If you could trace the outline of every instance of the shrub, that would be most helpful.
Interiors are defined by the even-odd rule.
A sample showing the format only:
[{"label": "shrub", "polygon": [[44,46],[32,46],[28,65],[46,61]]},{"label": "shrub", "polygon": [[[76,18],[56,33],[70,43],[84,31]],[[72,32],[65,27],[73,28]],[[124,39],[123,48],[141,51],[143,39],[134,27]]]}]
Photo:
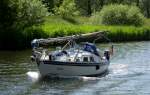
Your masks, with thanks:
[{"label": "shrub", "polygon": [[[47,10],[40,0],[1,0],[0,3],[1,4],[0,7],[0,49],[9,49],[24,48],[26,46],[25,42],[27,43],[26,39],[25,38],[26,35],[24,35],[23,31],[27,28],[32,26],[33,25],[41,23],[43,20],[44,22],[43,16],[44,18],[47,14]],[[36,32],[35,34],[37,34]]]},{"label": "shrub", "polygon": [[47,16],[48,14],[47,8],[44,6],[40,0],[15,0],[18,2],[13,2],[16,4],[17,8],[17,19],[18,17],[17,21],[18,20],[17,22],[18,24],[23,26],[24,27],[29,27],[35,24],[38,24],[44,21],[43,17]]},{"label": "shrub", "polygon": [[141,13],[139,8],[135,6],[126,5],[118,4],[120,5],[116,4],[115,4],[113,5],[108,5],[103,7],[101,11],[96,14],[95,18],[99,23],[107,25],[133,25],[138,26],[142,25],[144,21],[144,17],[142,13]]},{"label": "shrub", "polygon": [[73,16],[79,15],[79,12],[76,7],[74,0],[63,0],[63,2],[59,7],[55,7],[54,10],[56,15],[59,15],[64,17]]}]

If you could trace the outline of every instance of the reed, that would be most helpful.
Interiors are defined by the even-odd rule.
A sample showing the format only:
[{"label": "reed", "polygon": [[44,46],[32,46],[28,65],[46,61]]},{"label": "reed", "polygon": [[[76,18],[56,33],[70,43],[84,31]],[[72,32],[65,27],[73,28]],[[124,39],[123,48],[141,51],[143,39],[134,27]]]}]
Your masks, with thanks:
[{"label": "reed", "polygon": [[111,39],[113,39],[111,40],[117,42],[126,41],[137,41],[146,40],[150,40],[150,27],[146,26],[139,27],[131,26],[106,26],[100,25],[102,26],[94,25],[81,25],[65,24],[45,24],[41,26],[41,28],[44,32],[46,34],[50,37],[57,37],[70,35],[74,35],[84,33],[86,33],[98,31],[110,31],[107,34],[107,36]]},{"label": "reed", "polygon": [[148,27],[141,27],[127,26],[111,26],[110,29],[111,32],[106,35],[111,39],[111,40],[115,42],[128,41],[139,41],[146,40],[150,40],[150,28]]},{"label": "reed", "polygon": [[46,24],[41,26],[43,31],[48,35],[50,36],[48,37],[57,37],[61,36],[74,35],[84,33],[94,32],[99,30],[99,27],[98,26],[86,25],[72,25],[58,24],[52,24],[48,25]]},{"label": "reed", "polygon": [[[45,18],[47,19],[43,24],[36,26],[34,26],[27,28],[21,32],[20,33],[22,34],[18,35],[14,35],[14,40],[16,40],[13,42],[17,44],[14,46],[20,45],[19,46],[19,48],[27,47],[31,47],[30,46],[31,39],[32,40],[36,38],[40,38],[57,37],[66,36],[70,35],[74,35],[83,33],[87,33],[99,31],[109,31],[106,36],[112,40],[114,42],[131,41],[145,41],[150,40],[150,29],[149,25],[150,25],[148,21],[144,25],[140,27],[132,26],[115,26],[97,25],[89,24],[89,23],[87,19],[88,18],[84,18],[83,20],[80,16],[80,18],[77,18],[74,20],[78,22],[75,24],[71,22],[65,20],[59,17],[54,17],[50,18]],[[100,42],[104,42],[106,40],[102,39],[98,41]],[[20,41],[17,43],[15,41]],[[80,22],[81,18],[82,20],[81,22]],[[80,23],[78,23],[79,21]],[[13,43],[12,41],[11,43]],[[2,36],[2,33],[1,34]]]}]

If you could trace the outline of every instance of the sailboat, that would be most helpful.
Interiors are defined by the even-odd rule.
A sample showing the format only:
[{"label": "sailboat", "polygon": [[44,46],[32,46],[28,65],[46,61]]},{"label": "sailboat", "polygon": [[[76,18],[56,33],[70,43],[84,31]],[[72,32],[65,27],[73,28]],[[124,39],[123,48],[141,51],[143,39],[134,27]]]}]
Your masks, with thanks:
[{"label": "sailboat", "polygon": [[[96,46],[95,42],[98,38],[95,39],[93,43],[87,42],[81,42],[77,44],[75,40],[80,38],[83,37],[87,36],[87,34],[83,34],[83,35],[63,37],[54,38],[44,39],[35,39],[31,42],[32,48],[32,57],[30,58],[36,62],[39,69],[41,75],[44,76],[96,76],[106,72],[108,69],[110,62],[110,54],[111,54],[110,50],[105,50],[103,53],[103,55],[100,54],[100,49]],[[67,41],[67,43],[62,47],[56,47],[56,50],[51,51],[46,48],[42,48],[41,45],[53,42],[57,42],[59,41]],[[88,34],[88,36],[94,35],[94,34],[99,37],[97,34],[99,34],[99,31],[98,33],[94,32],[96,33]]]}]

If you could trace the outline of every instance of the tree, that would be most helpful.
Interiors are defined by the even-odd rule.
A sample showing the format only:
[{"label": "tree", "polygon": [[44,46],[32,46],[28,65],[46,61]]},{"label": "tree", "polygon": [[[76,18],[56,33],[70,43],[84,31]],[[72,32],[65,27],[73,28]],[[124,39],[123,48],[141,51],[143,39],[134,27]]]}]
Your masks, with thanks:
[{"label": "tree", "polygon": [[101,22],[102,24],[111,25],[133,25],[138,26],[143,24],[144,18],[143,14],[141,13],[139,8],[135,6],[128,5],[116,4],[112,4],[114,5],[110,5],[104,6],[102,10],[98,13],[96,14],[99,15],[95,17],[97,17],[97,21]]},{"label": "tree", "polygon": [[10,0],[0,0],[0,49],[3,48],[5,48],[5,46],[8,47],[7,44],[7,43],[10,37],[11,40],[11,38],[10,34],[14,31],[15,31],[15,27],[14,29],[13,26],[17,19],[17,16],[16,9],[17,11],[16,7],[12,6],[11,7]]},{"label": "tree", "polygon": [[55,5],[54,4],[54,0],[42,0],[42,1],[46,6],[48,9],[48,11],[54,13],[53,9]]},{"label": "tree", "polygon": [[91,0],[87,0],[87,12],[89,16],[92,14],[91,4]]},{"label": "tree", "polygon": [[20,26],[21,25],[24,27],[32,26],[32,25],[40,23],[43,21],[43,17],[44,17],[49,14],[47,12],[47,8],[45,8],[45,7],[42,3],[41,1],[37,0],[15,0],[18,2],[17,5],[15,1],[14,3],[16,4],[17,8],[17,24],[18,22]]},{"label": "tree", "polygon": [[0,0],[0,27],[1,33],[3,30],[4,32],[7,27],[11,27],[14,22],[15,22],[17,18],[15,17],[17,16],[16,13],[16,8],[15,7],[11,7],[10,4],[10,0]]},{"label": "tree", "polygon": [[77,8],[81,13],[83,15],[90,16],[92,13],[93,12],[92,7],[93,1],[94,1],[96,0],[91,1],[93,0],[82,0],[82,3],[81,0],[75,0],[76,6],[77,4]]},{"label": "tree", "polygon": [[76,5],[74,1],[75,0],[63,0],[62,4],[58,7],[56,5],[55,9],[55,13],[56,15],[60,15],[64,17],[71,16],[79,15],[79,11],[77,10]]},{"label": "tree", "polygon": [[142,9],[144,14],[145,14],[146,17],[150,18],[150,0],[141,0],[141,9]]},{"label": "tree", "polygon": [[22,46],[26,46],[24,44],[25,39],[23,39],[24,35],[22,31],[26,28],[31,26],[37,24],[41,23],[43,21],[43,17],[47,15],[47,10],[44,5],[43,5],[41,1],[37,0],[0,0],[0,48],[6,49],[9,48],[14,48],[14,49]]}]

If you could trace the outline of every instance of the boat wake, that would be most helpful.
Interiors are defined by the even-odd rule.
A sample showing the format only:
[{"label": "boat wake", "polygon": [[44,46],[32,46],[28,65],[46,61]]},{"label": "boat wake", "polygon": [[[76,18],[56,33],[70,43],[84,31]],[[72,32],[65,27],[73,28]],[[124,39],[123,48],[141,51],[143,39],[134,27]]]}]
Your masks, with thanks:
[{"label": "boat wake", "polygon": [[111,64],[110,67],[110,72],[108,72],[112,75],[127,75],[129,73],[128,70],[128,65],[126,64]]},{"label": "boat wake", "polygon": [[59,76],[55,77],[57,76],[43,77],[45,78],[41,77],[41,76],[39,72],[37,71],[29,71],[26,73],[28,77],[32,82],[36,82],[42,79],[50,80],[59,79],[63,79],[61,80],[66,79],[64,80],[69,79],[76,79],[84,81],[88,81],[97,80],[103,79],[101,78],[104,77],[108,75],[109,76],[120,76],[121,75],[122,76],[130,74],[129,73],[128,69],[128,65],[126,64],[111,64],[109,68],[109,72],[104,75],[95,77],[91,77],[81,76]]},{"label": "boat wake", "polygon": [[110,65],[109,70],[110,70],[109,75],[109,77],[116,77],[114,78],[120,77],[118,78],[124,77],[122,78],[135,77],[140,76],[145,74],[145,68],[143,71],[142,67],[138,68],[140,67],[136,66],[135,65],[134,68],[132,68],[133,66],[132,66],[128,64],[121,64],[117,63],[119,64],[114,64]]},{"label": "boat wake", "polygon": [[35,72],[37,71],[33,72],[35,71],[30,71],[26,73],[29,79],[33,82],[37,82],[40,78],[41,77],[39,72]]},{"label": "boat wake", "polygon": [[32,71],[30,71],[26,73],[28,77],[28,79],[32,81],[32,82],[36,82],[44,80],[50,81],[51,80],[61,80],[59,79],[64,80],[69,80],[67,79],[71,80],[69,79],[73,80],[71,79],[76,80],[88,81],[99,80],[102,78],[100,77],[93,77],[79,76],[56,76],[58,77],[54,76],[41,77],[40,73],[35,71],[36,72]]}]

